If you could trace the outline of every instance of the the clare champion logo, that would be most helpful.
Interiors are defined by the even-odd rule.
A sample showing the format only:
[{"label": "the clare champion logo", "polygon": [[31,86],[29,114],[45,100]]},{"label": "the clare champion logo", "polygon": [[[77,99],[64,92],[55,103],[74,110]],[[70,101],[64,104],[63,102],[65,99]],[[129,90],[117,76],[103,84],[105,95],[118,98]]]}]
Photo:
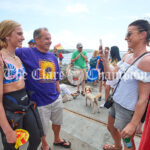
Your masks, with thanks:
[{"label": "the clare champion logo", "polygon": [[39,63],[39,69],[40,67],[39,72],[39,78],[45,80],[54,80],[55,78],[55,73],[56,69],[55,68],[55,64],[52,62],[45,60],[40,60]]}]

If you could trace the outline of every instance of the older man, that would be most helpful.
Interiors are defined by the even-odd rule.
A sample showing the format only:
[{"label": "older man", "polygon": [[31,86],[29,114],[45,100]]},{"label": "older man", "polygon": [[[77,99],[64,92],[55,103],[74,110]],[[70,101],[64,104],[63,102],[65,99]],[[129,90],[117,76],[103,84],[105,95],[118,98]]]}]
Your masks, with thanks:
[{"label": "older man", "polygon": [[[84,74],[84,78],[82,82],[81,81],[82,89],[81,93],[84,97],[85,96],[84,89],[86,77],[86,62],[88,61],[87,54],[84,50],[83,52],[83,45],[80,43],[78,43],[76,47],[77,47],[77,51],[75,51],[72,55],[71,63],[75,66],[80,67],[78,68],[83,69]],[[77,85],[77,90],[76,94],[80,94],[80,84]]]},{"label": "older man", "polygon": [[26,69],[27,73],[26,84],[26,88],[28,91],[32,91],[31,100],[36,102],[38,107],[38,109],[42,123],[45,135],[45,136],[42,137],[42,145],[41,149],[45,150],[49,150],[50,148],[46,140],[46,136],[49,128],[49,120],[53,121],[52,122],[52,127],[54,134],[54,145],[61,146],[66,148],[70,148],[71,147],[71,143],[60,138],[59,133],[60,133],[61,125],[63,121],[63,107],[61,98],[59,95],[60,91],[59,82],[60,75],[60,71],[57,59],[54,55],[54,54],[48,51],[50,47],[51,43],[51,36],[47,29],[45,28],[40,28],[35,30],[33,35],[36,45],[36,47],[28,48],[20,48],[16,50],[16,54],[19,56],[23,63]]}]

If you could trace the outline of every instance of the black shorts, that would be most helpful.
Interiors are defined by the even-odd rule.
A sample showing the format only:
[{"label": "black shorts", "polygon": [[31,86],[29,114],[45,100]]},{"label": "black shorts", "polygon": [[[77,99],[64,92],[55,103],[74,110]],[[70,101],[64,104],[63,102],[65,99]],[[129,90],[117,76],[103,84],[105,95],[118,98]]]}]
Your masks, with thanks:
[{"label": "black shorts", "polygon": [[101,72],[99,77],[99,81],[106,81],[106,77],[104,73],[105,72]]}]

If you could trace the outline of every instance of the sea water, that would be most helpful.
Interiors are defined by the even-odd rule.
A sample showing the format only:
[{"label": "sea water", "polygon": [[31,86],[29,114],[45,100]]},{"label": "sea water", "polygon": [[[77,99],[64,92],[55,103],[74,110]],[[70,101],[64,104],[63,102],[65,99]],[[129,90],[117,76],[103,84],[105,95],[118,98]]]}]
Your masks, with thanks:
[{"label": "sea water", "polygon": [[[71,62],[72,53],[66,53],[68,54],[63,54],[63,58],[64,56],[62,63],[65,64],[70,64]],[[92,58],[92,56],[93,52],[87,52],[88,60],[89,62],[90,58]],[[122,59],[122,56],[127,52],[125,51],[120,51],[120,55]]]}]

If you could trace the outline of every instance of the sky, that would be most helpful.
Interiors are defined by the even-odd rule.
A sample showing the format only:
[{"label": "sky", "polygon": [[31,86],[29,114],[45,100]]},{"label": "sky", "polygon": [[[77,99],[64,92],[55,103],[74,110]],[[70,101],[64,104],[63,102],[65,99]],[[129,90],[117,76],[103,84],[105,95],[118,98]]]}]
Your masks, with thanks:
[{"label": "sky", "polygon": [[137,19],[146,19],[150,22],[150,0],[1,0],[0,5],[0,21],[8,19],[14,20],[20,23],[23,29],[25,39],[22,46],[28,46],[28,41],[33,38],[33,31],[40,27],[47,27],[52,37],[52,41],[51,50],[56,44],[60,43],[64,49],[75,49],[78,42],[82,43],[84,49],[98,49],[100,39],[102,39],[103,47],[108,46],[110,47],[115,45],[118,46],[121,51],[125,51],[128,49],[125,37],[127,30],[129,24]]}]

